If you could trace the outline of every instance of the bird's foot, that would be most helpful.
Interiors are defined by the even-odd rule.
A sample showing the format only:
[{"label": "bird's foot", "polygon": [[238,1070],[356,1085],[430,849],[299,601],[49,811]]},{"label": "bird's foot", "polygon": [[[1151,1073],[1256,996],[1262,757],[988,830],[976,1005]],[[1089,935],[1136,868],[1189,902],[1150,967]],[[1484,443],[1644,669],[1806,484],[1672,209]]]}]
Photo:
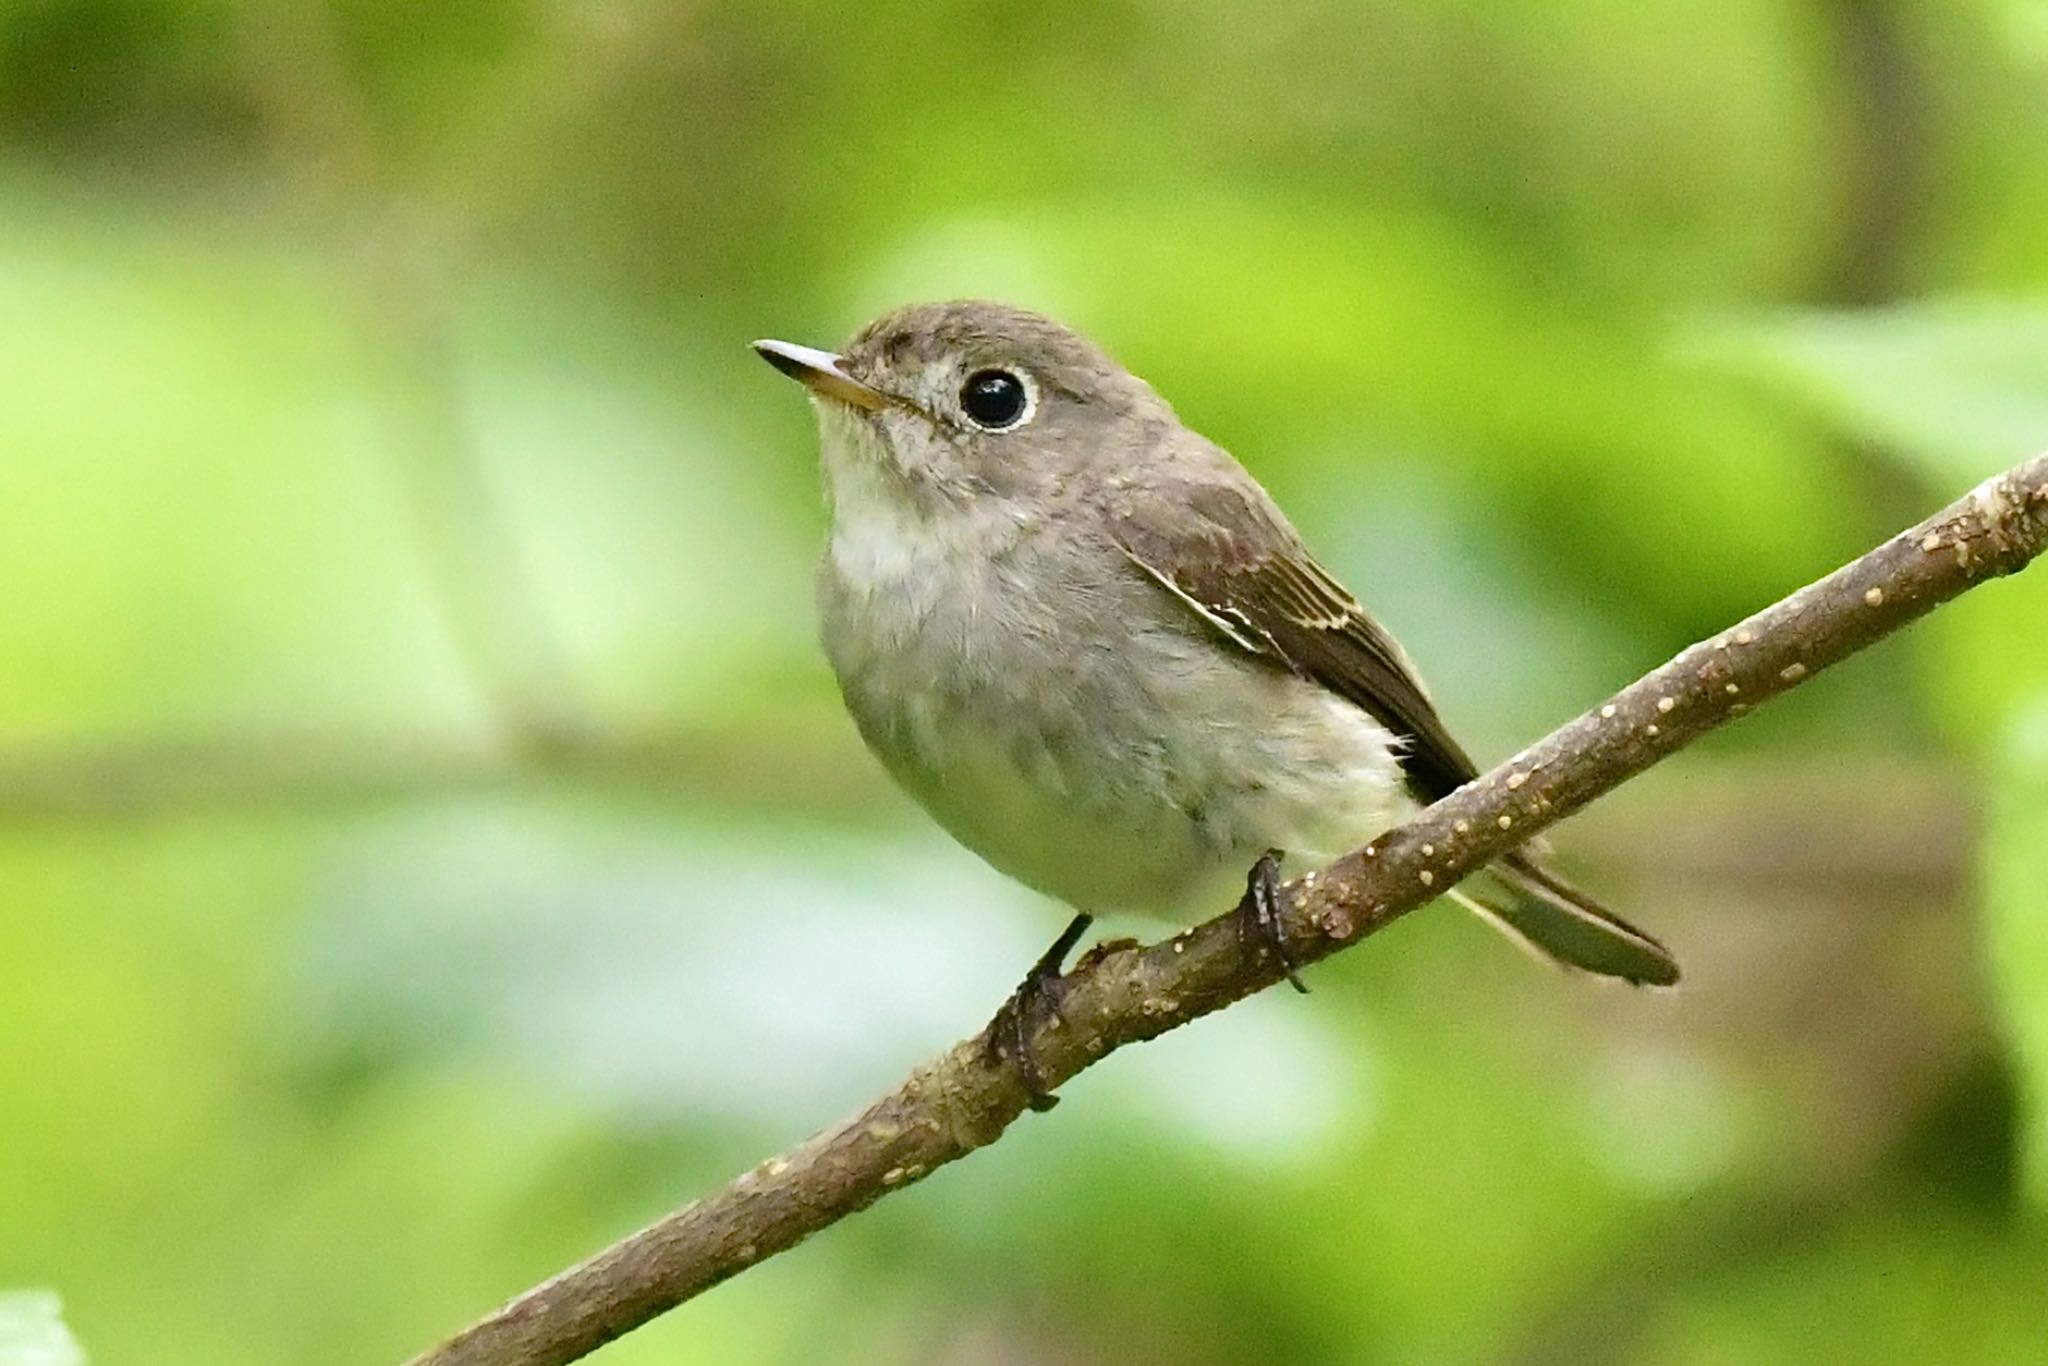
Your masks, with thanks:
[{"label": "bird's foot", "polygon": [[1066,986],[1061,967],[1091,925],[1093,916],[1080,912],[1038,960],[986,1028],[987,1050],[992,1061],[1012,1061],[1027,1091],[1032,1110],[1049,1110],[1058,1100],[1046,1086],[1030,1043],[1033,1028],[1046,1010],[1056,1015]]},{"label": "bird's foot", "polygon": [[1270,951],[1279,962],[1286,978],[1297,991],[1306,994],[1309,990],[1299,973],[1297,964],[1286,945],[1282,931],[1281,917],[1285,907],[1286,894],[1279,877],[1281,854],[1279,850],[1268,850],[1254,863],[1247,876],[1245,892],[1236,910],[1241,935],[1254,940]]}]

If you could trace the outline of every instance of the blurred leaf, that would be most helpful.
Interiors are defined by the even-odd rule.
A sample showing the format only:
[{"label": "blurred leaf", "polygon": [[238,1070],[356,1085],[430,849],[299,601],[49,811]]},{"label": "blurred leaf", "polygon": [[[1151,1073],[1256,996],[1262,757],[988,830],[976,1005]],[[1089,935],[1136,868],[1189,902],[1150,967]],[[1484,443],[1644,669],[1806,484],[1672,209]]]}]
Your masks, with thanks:
[{"label": "blurred leaf", "polygon": [[[453,358],[422,367],[400,351],[407,378],[458,412],[448,431],[422,436],[380,364],[398,345],[385,305],[367,305],[361,261],[268,237],[221,243],[189,224],[89,218],[28,198],[0,217],[0,357],[20,391],[0,412],[0,570],[0,650],[38,665],[0,675],[0,731],[186,727],[233,715],[432,718],[454,729],[477,721],[477,678],[455,649],[432,538],[460,540],[500,510],[510,527],[506,592],[531,570],[533,612],[603,711],[661,718],[747,690],[742,680],[809,648],[809,507],[790,509],[779,463],[725,456],[743,444],[701,382],[700,355],[677,356],[592,302],[486,272],[442,308]],[[456,508],[453,527],[421,513],[413,465],[474,459],[495,505]],[[801,406],[750,368],[762,391],[800,420]]]},{"label": "blurred leaf", "polygon": [[2016,1059],[2022,1102],[2023,1177],[2030,1200],[2048,1209],[2048,694],[2044,694],[2012,730],[2009,747],[1992,788],[1984,848],[1983,895],[1991,966],[1998,988],[2006,1032]]},{"label": "blurred leaf", "polygon": [[86,1366],[86,1355],[63,1322],[60,1297],[53,1292],[36,1290],[0,1290],[0,1366]]},{"label": "blurred leaf", "polygon": [[[1876,443],[1924,473],[1926,508],[2048,447],[2048,301],[1957,301],[1851,314],[1818,313],[1710,330],[1695,337],[1694,355],[1762,380],[1855,438]],[[1994,743],[2013,707],[2048,682],[2048,574],[2038,569],[1954,602],[1915,631],[1922,685],[1939,701],[1938,717],[1953,735],[1972,744]]]},{"label": "blurred leaf", "polygon": [[388,486],[386,418],[360,383],[366,348],[351,331],[350,283],[312,252],[274,240],[221,241],[196,225],[121,214],[90,215],[20,195],[0,220],[0,360],[18,388],[0,416],[0,593],[15,605],[0,618],[0,650],[37,666],[0,675],[0,727],[49,730],[188,725],[225,713],[284,714],[330,706],[335,714],[463,715],[465,683],[420,576],[404,508]]},{"label": "blurred leaf", "polygon": [[1976,481],[2048,446],[2048,301],[1983,300],[1957,300],[1854,313],[1812,313],[1706,330],[1695,341],[1696,355],[1767,382],[1844,431],[1907,457],[1927,473],[1929,487],[1945,490]]}]

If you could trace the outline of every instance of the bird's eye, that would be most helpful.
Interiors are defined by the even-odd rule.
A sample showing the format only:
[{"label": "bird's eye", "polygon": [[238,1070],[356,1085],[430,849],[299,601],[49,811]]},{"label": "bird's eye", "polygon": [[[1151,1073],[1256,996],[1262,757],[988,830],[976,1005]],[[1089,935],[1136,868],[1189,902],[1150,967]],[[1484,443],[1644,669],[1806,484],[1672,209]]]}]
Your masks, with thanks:
[{"label": "bird's eye", "polygon": [[976,371],[967,378],[960,392],[960,408],[974,424],[988,431],[1006,430],[1020,424],[1028,414],[1031,404],[1031,393],[1024,380],[1009,370],[991,368]]}]

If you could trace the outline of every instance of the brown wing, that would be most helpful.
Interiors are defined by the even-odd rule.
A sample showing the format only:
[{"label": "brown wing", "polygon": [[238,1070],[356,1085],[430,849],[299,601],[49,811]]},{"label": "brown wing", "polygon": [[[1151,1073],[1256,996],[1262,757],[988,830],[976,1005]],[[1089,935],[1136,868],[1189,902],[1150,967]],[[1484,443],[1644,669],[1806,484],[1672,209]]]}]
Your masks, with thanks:
[{"label": "brown wing", "polygon": [[1477,775],[1473,762],[1447,730],[1399,646],[1307,552],[1294,531],[1263,497],[1228,483],[1190,482],[1152,488],[1117,512],[1113,530],[1121,548],[1138,567],[1193,608],[1219,632],[1241,648],[1318,683],[1362,708],[1406,742],[1399,757],[1412,791],[1426,803],[1442,797]]},{"label": "brown wing", "polygon": [[[1399,755],[1411,791],[1425,803],[1446,795],[1477,775],[1471,759],[1449,734],[1399,647],[1301,546],[1298,537],[1261,493],[1226,480],[1188,481],[1162,487],[1153,484],[1123,505],[1113,518],[1114,533],[1124,552],[1139,568],[1187,604],[1223,636],[1250,653],[1308,678],[1353,702],[1407,742]],[[1679,968],[1665,947],[1543,868],[1526,848],[1508,855],[1494,870],[1508,896],[1489,902],[1460,898],[1513,937],[1567,965],[1637,983],[1671,984],[1678,980]]]}]

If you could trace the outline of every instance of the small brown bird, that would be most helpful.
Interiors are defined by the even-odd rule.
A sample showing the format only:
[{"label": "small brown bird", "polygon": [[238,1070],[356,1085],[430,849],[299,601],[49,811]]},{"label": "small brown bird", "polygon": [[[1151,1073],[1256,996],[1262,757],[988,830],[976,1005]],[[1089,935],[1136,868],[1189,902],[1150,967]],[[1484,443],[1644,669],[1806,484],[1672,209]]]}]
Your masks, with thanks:
[{"label": "small brown bird", "polygon": [[[755,343],[762,357],[809,388],[817,413],[833,526],[819,577],[824,641],[850,711],[874,754],[950,833],[999,869],[1080,913],[1049,959],[1052,972],[1096,911],[1207,909],[1252,866],[1248,908],[1269,914],[1279,851],[1319,860],[1364,843],[1406,812],[1449,794],[1477,771],[1446,727],[1402,649],[1311,556],[1268,494],[1228,453],[1183,425],[1165,401],[1093,344],[1045,317],[995,303],[964,301],[908,307],[872,323],[838,355],[773,340]],[[1525,848],[1493,865],[1494,894],[1453,896],[1517,939],[1564,964],[1637,983],[1672,984],[1679,968],[1663,946],[1551,873]]]}]

